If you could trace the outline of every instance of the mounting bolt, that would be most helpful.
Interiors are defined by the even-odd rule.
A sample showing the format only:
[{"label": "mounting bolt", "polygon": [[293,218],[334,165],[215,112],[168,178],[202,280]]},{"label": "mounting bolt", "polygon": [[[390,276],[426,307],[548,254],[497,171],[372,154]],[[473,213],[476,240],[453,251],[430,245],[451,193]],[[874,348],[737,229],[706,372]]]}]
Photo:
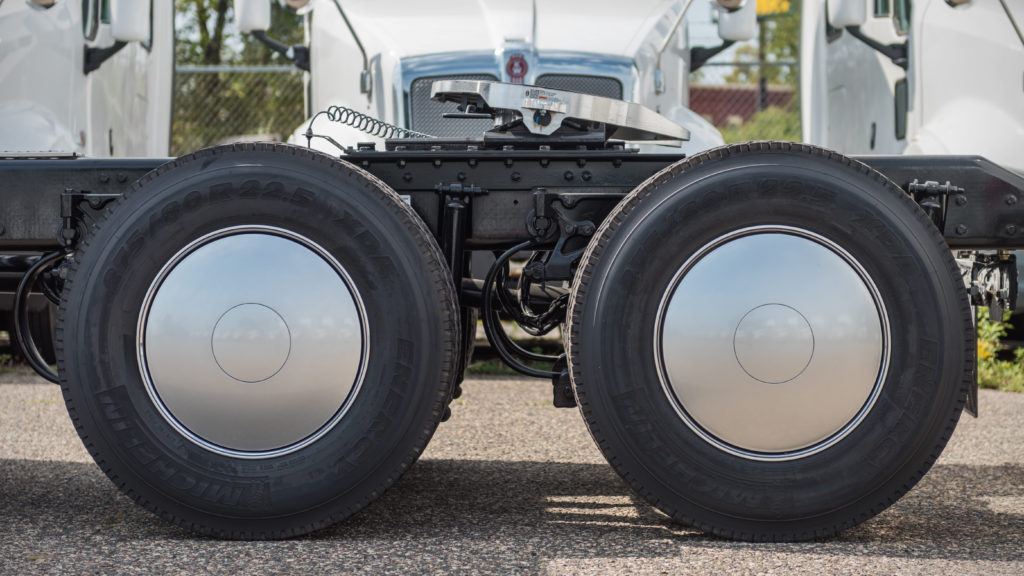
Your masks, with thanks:
[{"label": "mounting bolt", "polygon": [[574,179],[574,175],[572,171],[566,171],[563,176],[566,181],[571,181]]},{"label": "mounting bolt", "polygon": [[1007,235],[1012,236],[1017,234],[1018,228],[1015,224],[1010,224],[1005,227],[1005,231]]},{"label": "mounting bolt", "polygon": [[967,204],[967,198],[964,194],[959,194],[954,197],[955,204],[959,206],[963,206]]},{"label": "mounting bolt", "polygon": [[110,180],[110,176],[104,173],[99,175],[99,181],[104,184],[108,183]]},{"label": "mounting bolt", "polygon": [[513,171],[510,176],[512,181],[516,182],[520,181],[521,177],[520,173]]},{"label": "mounting bolt", "polygon": [[412,174],[409,172],[405,172],[402,177],[404,181],[408,182],[412,180],[413,178]]},{"label": "mounting bolt", "polygon": [[464,181],[466,178],[467,177],[465,173],[463,172],[459,172],[457,175],[457,179],[460,181]]},{"label": "mounting bolt", "polygon": [[118,183],[125,183],[127,180],[127,176],[123,173],[118,173],[116,177]]},{"label": "mounting bolt", "polygon": [[968,227],[963,224],[959,224],[955,229],[956,234],[961,236],[967,234],[968,231]]},{"label": "mounting bolt", "polygon": [[584,170],[581,174],[581,178],[585,181],[590,181],[592,176],[591,172],[587,170]]},{"label": "mounting bolt", "polygon": [[1011,194],[1008,194],[1005,198],[1005,203],[1009,206],[1015,205],[1017,203],[1018,199],[1015,195]]}]

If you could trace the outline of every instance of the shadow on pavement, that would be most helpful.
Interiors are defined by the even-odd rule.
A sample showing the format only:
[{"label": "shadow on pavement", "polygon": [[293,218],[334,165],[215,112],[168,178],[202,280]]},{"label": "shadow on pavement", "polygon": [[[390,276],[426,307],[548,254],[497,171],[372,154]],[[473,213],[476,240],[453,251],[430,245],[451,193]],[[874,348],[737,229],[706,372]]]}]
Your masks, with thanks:
[{"label": "shadow on pavement", "polygon": [[277,546],[278,553],[325,550],[336,560],[359,561],[379,554],[410,561],[429,556],[449,568],[464,565],[471,557],[495,567],[517,567],[549,558],[644,557],[677,556],[685,547],[760,549],[816,555],[869,556],[933,559],[1023,561],[1024,551],[1018,540],[1024,532],[1024,466],[937,465],[921,484],[889,511],[836,539],[813,543],[773,545],[735,544],[671,524],[661,514],[637,499],[606,464],[453,460],[423,460],[377,502],[347,522],[305,538],[282,543],[225,543],[194,537],[139,509],[117,491],[93,464],[0,459],[0,558],[10,552],[23,537],[41,543],[57,537],[63,547],[93,546],[95,538],[134,542],[132,555],[143,561],[148,546],[155,551],[174,543],[248,554],[263,546]]}]

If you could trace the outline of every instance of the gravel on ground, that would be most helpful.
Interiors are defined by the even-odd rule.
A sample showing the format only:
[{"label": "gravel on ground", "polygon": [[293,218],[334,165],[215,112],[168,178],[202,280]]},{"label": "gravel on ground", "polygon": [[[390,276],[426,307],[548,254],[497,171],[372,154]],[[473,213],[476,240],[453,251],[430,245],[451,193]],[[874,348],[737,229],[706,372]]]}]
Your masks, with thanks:
[{"label": "gravel on ground", "polygon": [[421,461],[381,499],[343,524],[303,538],[278,542],[230,542],[198,537],[171,526],[133,504],[106,479],[82,447],[67,418],[59,390],[22,370],[0,372],[0,574],[65,573],[76,574],[247,573],[406,574],[435,573],[511,574],[516,573],[577,574],[1024,574],[1024,395],[982,391],[980,420],[964,415],[951,443],[935,467],[912,492],[883,514],[833,540],[795,544],[743,544],[717,539],[672,523],[633,494],[605,462],[589,436],[577,411],[552,408],[547,382],[509,378],[478,378],[464,384],[465,394],[454,403],[452,420],[442,424]]}]

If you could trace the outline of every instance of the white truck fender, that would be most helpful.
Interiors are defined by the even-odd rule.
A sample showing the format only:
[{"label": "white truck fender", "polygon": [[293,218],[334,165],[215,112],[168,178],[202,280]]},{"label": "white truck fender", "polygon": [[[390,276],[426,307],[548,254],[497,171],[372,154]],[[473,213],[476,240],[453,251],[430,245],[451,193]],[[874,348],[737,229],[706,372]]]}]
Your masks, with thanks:
[{"label": "white truck fender", "polygon": [[[681,105],[672,107],[662,114],[690,131],[690,140],[682,142],[680,147],[685,154],[694,155],[708,149],[724,145],[724,140],[720,132],[706,119],[689,108]],[[666,149],[662,145],[654,149],[660,148],[662,152]]]},{"label": "white truck fender", "polygon": [[[990,102],[973,98],[963,98],[947,102],[939,112],[932,115],[930,121],[920,127],[905,149],[904,154],[975,154],[984,149],[987,159],[1019,173],[1024,173],[1024,158],[1021,154],[1020,143],[1024,141],[1024,124],[1020,117],[1008,113],[1005,109],[995,106]],[[998,126],[999,130],[989,130],[984,128]]]}]

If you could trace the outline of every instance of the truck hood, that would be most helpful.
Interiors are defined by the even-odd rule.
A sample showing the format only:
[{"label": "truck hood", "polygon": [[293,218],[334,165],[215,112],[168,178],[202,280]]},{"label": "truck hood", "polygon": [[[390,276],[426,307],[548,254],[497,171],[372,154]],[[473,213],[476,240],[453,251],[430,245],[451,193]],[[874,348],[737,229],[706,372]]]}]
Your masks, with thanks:
[{"label": "truck hood", "polygon": [[[370,53],[388,52],[397,57],[455,51],[476,51],[497,50],[507,41],[531,42],[537,50],[591,52],[633,57],[665,16],[677,13],[672,7],[681,3],[676,0],[631,0],[626,10],[621,0],[446,0],[442,2],[425,2],[421,0],[382,1],[378,0],[339,0]],[[332,3],[321,1],[316,9],[320,12],[334,11]]]}]

